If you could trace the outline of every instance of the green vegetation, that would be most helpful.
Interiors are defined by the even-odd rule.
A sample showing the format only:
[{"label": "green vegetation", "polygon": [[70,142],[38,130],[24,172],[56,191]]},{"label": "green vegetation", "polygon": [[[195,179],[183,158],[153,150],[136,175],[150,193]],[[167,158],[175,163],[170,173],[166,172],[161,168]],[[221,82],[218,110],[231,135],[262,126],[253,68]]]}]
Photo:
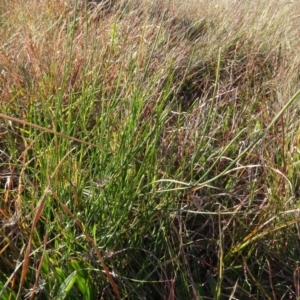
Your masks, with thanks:
[{"label": "green vegetation", "polygon": [[199,0],[173,1],[134,0],[93,3],[72,0],[40,1],[0,0],[0,217],[0,299],[300,299],[300,209],[300,167],[299,47],[300,3],[280,0],[260,1]]}]

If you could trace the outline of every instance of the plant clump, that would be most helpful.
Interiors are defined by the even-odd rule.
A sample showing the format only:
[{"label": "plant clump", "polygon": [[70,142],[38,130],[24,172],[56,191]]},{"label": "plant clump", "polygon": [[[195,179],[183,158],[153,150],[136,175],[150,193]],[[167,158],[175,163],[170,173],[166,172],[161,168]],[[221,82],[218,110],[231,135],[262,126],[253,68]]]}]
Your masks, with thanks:
[{"label": "plant clump", "polygon": [[173,1],[132,0],[120,1],[4,1],[0,1],[1,24],[0,29],[0,221],[0,299],[296,299],[300,298],[299,277],[299,127],[299,70],[300,58],[298,54],[299,3],[283,1],[239,1],[217,0],[208,2],[203,0]]}]

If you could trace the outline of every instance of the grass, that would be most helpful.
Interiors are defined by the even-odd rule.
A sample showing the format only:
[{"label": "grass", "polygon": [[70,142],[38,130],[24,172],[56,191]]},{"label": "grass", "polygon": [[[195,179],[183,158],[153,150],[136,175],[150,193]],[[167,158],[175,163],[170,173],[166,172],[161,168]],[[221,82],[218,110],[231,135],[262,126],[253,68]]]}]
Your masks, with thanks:
[{"label": "grass", "polygon": [[82,1],[38,1],[0,0],[1,25],[0,76],[0,211],[2,224],[0,234],[0,299],[300,299],[299,233],[299,92],[299,4],[285,1],[214,1],[190,0],[183,4],[179,1],[115,1],[95,4]]}]

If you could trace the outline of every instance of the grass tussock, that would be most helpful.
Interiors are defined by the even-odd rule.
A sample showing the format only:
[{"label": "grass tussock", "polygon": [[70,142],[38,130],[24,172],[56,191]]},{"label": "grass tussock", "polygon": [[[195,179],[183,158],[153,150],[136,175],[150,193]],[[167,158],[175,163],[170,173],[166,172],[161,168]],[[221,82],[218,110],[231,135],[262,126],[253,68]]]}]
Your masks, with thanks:
[{"label": "grass tussock", "polygon": [[299,144],[300,140],[299,105],[299,3],[289,1],[253,1],[203,0],[175,1],[38,1],[0,0],[0,42],[0,200],[1,227],[0,238],[0,299],[296,299],[300,298],[299,239]]}]

